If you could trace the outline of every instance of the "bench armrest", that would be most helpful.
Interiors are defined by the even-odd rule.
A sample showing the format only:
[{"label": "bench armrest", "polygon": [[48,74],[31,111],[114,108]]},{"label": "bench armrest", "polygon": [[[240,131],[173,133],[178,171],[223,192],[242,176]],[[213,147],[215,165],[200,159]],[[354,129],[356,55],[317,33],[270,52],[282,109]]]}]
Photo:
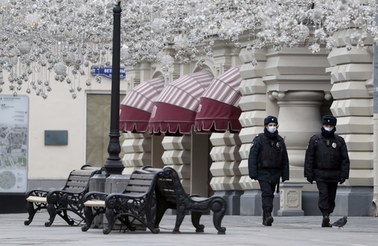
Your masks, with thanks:
[{"label": "bench armrest", "polygon": [[130,209],[129,205],[134,202],[137,201],[146,200],[147,198],[145,194],[134,193],[132,194],[114,193],[112,193],[107,196],[105,200],[105,204],[106,208],[113,208],[117,207],[121,208],[122,206],[122,210],[126,210]]},{"label": "bench armrest", "polygon": [[98,192],[88,192],[88,193],[84,195],[83,200],[83,202],[85,202],[89,200],[105,200],[106,198],[109,194],[110,193]]},{"label": "bench armrest", "polygon": [[70,201],[67,203],[76,203],[81,202],[81,201],[83,194],[82,192],[73,192],[62,190],[51,190],[53,191],[49,191],[47,195],[47,202],[50,203],[54,204],[58,202],[58,200],[60,204],[63,201]]},{"label": "bench armrest", "polygon": [[42,190],[30,190],[32,191],[28,191],[26,194],[26,197],[33,196],[35,196],[46,197],[49,192],[50,191]]},{"label": "bench armrest", "polygon": [[122,193],[110,193],[112,194],[108,194],[108,197],[107,195],[106,200],[117,199],[131,199],[145,197],[145,193],[130,193],[126,194]]}]

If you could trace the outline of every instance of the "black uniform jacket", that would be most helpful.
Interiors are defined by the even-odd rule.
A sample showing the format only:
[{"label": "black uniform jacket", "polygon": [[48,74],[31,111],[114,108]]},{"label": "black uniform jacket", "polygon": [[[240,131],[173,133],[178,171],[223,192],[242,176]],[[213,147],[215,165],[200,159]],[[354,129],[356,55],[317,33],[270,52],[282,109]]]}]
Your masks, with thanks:
[{"label": "black uniform jacket", "polygon": [[350,162],[349,160],[347,147],[345,142],[343,138],[335,134],[316,134],[310,138],[305,157],[304,176],[312,180],[318,181],[329,182],[338,182],[342,179],[349,179],[349,174]]},{"label": "black uniform jacket", "polygon": [[[277,130],[274,134],[268,132],[265,127],[264,132],[260,134],[253,139],[252,145],[249,153],[248,166],[250,179],[254,179],[264,181],[271,183],[278,183],[281,176],[283,182],[289,179],[289,161],[286,146],[282,137],[279,136]],[[279,153],[278,159],[280,163],[272,163],[273,167],[269,167],[269,163],[265,165],[266,160],[262,160],[263,155],[262,151],[267,151],[268,154],[270,150],[272,152],[278,151]],[[272,144],[264,144],[264,141],[268,141]],[[263,145],[265,149],[266,148],[272,148],[263,150]]]}]

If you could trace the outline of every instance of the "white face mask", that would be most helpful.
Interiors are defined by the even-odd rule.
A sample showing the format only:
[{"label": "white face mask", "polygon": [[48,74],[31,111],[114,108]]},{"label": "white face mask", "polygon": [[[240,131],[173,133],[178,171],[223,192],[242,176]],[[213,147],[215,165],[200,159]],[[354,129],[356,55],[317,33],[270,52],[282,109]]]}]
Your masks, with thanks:
[{"label": "white face mask", "polygon": [[331,132],[333,129],[333,127],[323,127],[327,132]]},{"label": "white face mask", "polygon": [[270,133],[274,133],[277,129],[277,127],[275,126],[268,126],[267,129]]}]

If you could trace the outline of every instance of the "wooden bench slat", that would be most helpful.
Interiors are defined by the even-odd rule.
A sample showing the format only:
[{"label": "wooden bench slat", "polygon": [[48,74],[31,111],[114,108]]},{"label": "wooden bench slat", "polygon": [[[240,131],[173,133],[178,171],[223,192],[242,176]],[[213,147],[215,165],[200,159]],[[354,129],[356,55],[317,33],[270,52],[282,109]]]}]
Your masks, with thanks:
[{"label": "wooden bench slat", "polygon": [[63,189],[64,191],[73,192],[83,192],[87,190],[89,183],[89,181],[93,174],[94,170],[75,170],[70,173],[65,186]]},{"label": "wooden bench slat", "polygon": [[71,175],[84,176],[92,176],[92,174],[94,170],[75,170],[70,173]]},{"label": "wooden bench slat", "polygon": [[29,196],[25,199],[29,202],[34,202],[47,203],[47,199],[46,197],[34,196]]},{"label": "wooden bench slat", "polygon": [[103,200],[91,199],[93,200],[89,200],[85,202],[84,201],[84,205],[90,207],[105,207],[105,201]]},{"label": "wooden bench slat", "polygon": [[129,186],[136,185],[141,185],[150,186],[151,184],[151,180],[141,180],[133,179],[135,180],[130,180],[128,184]]},{"label": "wooden bench slat", "polygon": [[68,180],[73,180],[84,181],[82,182],[89,180],[90,178],[90,176],[69,176]]},{"label": "wooden bench slat", "polygon": [[131,186],[126,189],[124,193],[129,193],[134,192],[143,193],[148,191],[150,187],[148,186]]},{"label": "wooden bench slat", "polygon": [[67,185],[64,190],[70,189],[70,188],[74,189],[78,189],[85,190],[86,188],[86,186],[76,185]]},{"label": "wooden bench slat", "polygon": [[80,193],[84,190],[82,188],[69,187],[67,188],[63,191],[70,192]]},{"label": "wooden bench slat", "polygon": [[133,174],[130,176],[130,180],[135,179],[141,179],[152,180],[154,178],[154,174],[143,174],[135,173],[137,174]]},{"label": "wooden bench slat", "polygon": [[89,181],[90,177],[84,177],[86,178],[80,177],[70,177],[66,180],[69,181],[80,182],[85,183]]},{"label": "wooden bench slat", "polygon": [[76,188],[84,190],[86,189],[87,185],[84,186],[79,184],[69,184],[67,185],[66,185],[64,190],[66,190],[68,188]]},{"label": "wooden bench slat", "polygon": [[87,185],[88,181],[76,180],[69,180],[68,179],[67,184],[74,186],[81,186],[85,187]]}]

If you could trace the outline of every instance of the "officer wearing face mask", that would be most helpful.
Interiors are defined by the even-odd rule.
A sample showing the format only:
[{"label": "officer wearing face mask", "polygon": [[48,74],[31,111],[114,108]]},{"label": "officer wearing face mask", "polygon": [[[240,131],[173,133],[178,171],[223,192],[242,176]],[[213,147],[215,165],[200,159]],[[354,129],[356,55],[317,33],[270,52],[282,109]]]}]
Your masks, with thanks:
[{"label": "officer wearing face mask", "polygon": [[248,164],[250,178],[258,181],[260,185],[262,201],[263,217],[263,225],[267,226],[271,226],[273,222],[272,212],[273,208],[273,204],[274,192],[277,186],[277,190],[281,177],[283,182],[289,179],[289,163],[287,151],[283,138],[278,133],[278,121],[276,117],[272,116],[269,116],[264,119],[264,132],[255,137],[253,140],[249,155]]},{"label": "officer wearing face mask", "polygon": [[331,227],[329,216],[333,211],[335,207],[335,200],[338,183],[343,184],[349,177],[349,171],[350,165],[346,143],[342,137],[335,134],[337,119],[331,115],[325,115],[322,119],[322,124],[321,133],[315,135],[310,138],[305,157],[304,175],[311,184],[316,181],[319,194],[318,206],[323,216],[321,227]]}]

